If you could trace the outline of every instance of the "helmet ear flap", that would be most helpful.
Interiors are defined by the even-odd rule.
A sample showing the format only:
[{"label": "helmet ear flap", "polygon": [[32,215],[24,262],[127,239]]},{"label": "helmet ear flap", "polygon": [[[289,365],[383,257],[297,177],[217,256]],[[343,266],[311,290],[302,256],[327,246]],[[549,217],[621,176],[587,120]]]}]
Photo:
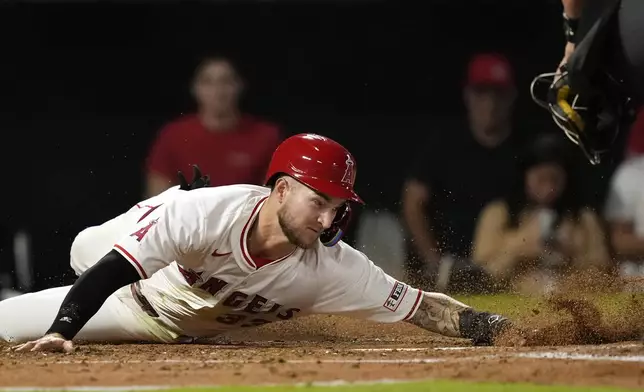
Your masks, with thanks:
[{"label": "helmet ear flap", "polygon": [[352,212],[351,211],[351,207],[347,201],[341,209],[337,211],[336,216],[331,225],[328,229],[324,230],[320,236],[320,240],[324,246],[331,247],[337,244],[342,238],[345,233],[350,221]]}]

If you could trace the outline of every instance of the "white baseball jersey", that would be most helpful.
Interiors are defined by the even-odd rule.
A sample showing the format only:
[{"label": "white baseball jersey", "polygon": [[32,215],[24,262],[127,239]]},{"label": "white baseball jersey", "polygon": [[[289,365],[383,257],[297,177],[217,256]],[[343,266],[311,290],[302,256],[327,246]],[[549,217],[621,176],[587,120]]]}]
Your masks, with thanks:
[{"label": "white baseball jersey", "polygon": [[125,225],[128,229],[114,246],[137,270],[144,280],[134,285],[158,315],[159,322],[178,335],[201,337],[213,336],[232,329],[257,326],[267,323],[312,314],[336,314],[384,322],[395,322],[411,318],[421,302],[422,292],[387,275],[362,253],[342,242],[328,248],[321,244],[311,249],[296,249],[292,254],[259,267],[248,251],[247,240],[249,230],[270,192],[268,188],[249,185],[233,185],[185,191],[171,190],[130,210],[122,220],[134,223]]}]

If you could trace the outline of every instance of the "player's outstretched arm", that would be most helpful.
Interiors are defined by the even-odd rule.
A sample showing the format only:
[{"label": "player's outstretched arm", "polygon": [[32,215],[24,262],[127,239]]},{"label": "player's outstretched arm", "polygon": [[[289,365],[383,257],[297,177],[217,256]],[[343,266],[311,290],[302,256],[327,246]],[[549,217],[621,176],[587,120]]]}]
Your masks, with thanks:
[{"label": "player's outstretched arm", "polygon": [[424,329],[447,336],[471,339],[475,345],[490,345],[503,329],[509,326],[509,320],[501,315],[478,311],[442,293],[423,292],[421,302],[415,314],[407,321]]},{"label": "player's outstretched arm", "polygon": [[110,295],[120,288],[142,279],[134,266],[119,253],[112,250],[96,264],[81,275],[71,288],[63,302],[52,325],[44,336],[37,340],[28,342],[15,347],[15,351],[72,351],[74,347],[71,341],[81,329],[98,311]]},{"label": "player's outstretched arm", "polygon": [[427,330],[447,336],[470,339],[475,345],[494,344],[494,338],[510,323],[507,319],[499,315],[479,311],[442,293],[424,292],[390,276],[368,259],[366,255],[340,241],[333,249],[326,249],[329,265],[337,267],[318,277],[320,285],[319,296],[308,311],[313,314],[331,314],[358,318],[387,323],[406,321]]}]

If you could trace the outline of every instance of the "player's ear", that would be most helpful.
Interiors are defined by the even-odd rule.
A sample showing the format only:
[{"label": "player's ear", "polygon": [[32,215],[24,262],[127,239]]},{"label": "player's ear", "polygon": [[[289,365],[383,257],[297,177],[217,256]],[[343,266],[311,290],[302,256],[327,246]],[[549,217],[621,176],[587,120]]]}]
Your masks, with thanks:
[{"label": "player's ear", "polygon": [[285,197],[286,193],[290,187],[289,181],[288,181],[287,177],[283,176],[276,180],[274,191],[277,192],[278,200],[281,204],[282,203]]}]

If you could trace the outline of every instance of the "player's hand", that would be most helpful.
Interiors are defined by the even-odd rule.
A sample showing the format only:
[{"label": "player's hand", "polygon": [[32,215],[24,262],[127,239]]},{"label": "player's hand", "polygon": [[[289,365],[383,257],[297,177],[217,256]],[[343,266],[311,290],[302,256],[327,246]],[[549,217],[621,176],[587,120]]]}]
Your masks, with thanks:
[{"label": "player's hand", "polygon": [[201,171],[197,165],[192,165],[193,169],[193,181],[189,184],[181,171],[178,171],[178,175],[180,187],[181,190],[185,190],[187,191],[209,186],[210,186],[210,180],[208,175],[202,175]]},{"label": "player's hand", "polygon": [[39,351],[62,352],[68,353],[73,352],[75,348],[71,340],[66,340],[61,334],[48,334],[36,340],[12,347],[12,350],[18,352],[34,352]]}]

